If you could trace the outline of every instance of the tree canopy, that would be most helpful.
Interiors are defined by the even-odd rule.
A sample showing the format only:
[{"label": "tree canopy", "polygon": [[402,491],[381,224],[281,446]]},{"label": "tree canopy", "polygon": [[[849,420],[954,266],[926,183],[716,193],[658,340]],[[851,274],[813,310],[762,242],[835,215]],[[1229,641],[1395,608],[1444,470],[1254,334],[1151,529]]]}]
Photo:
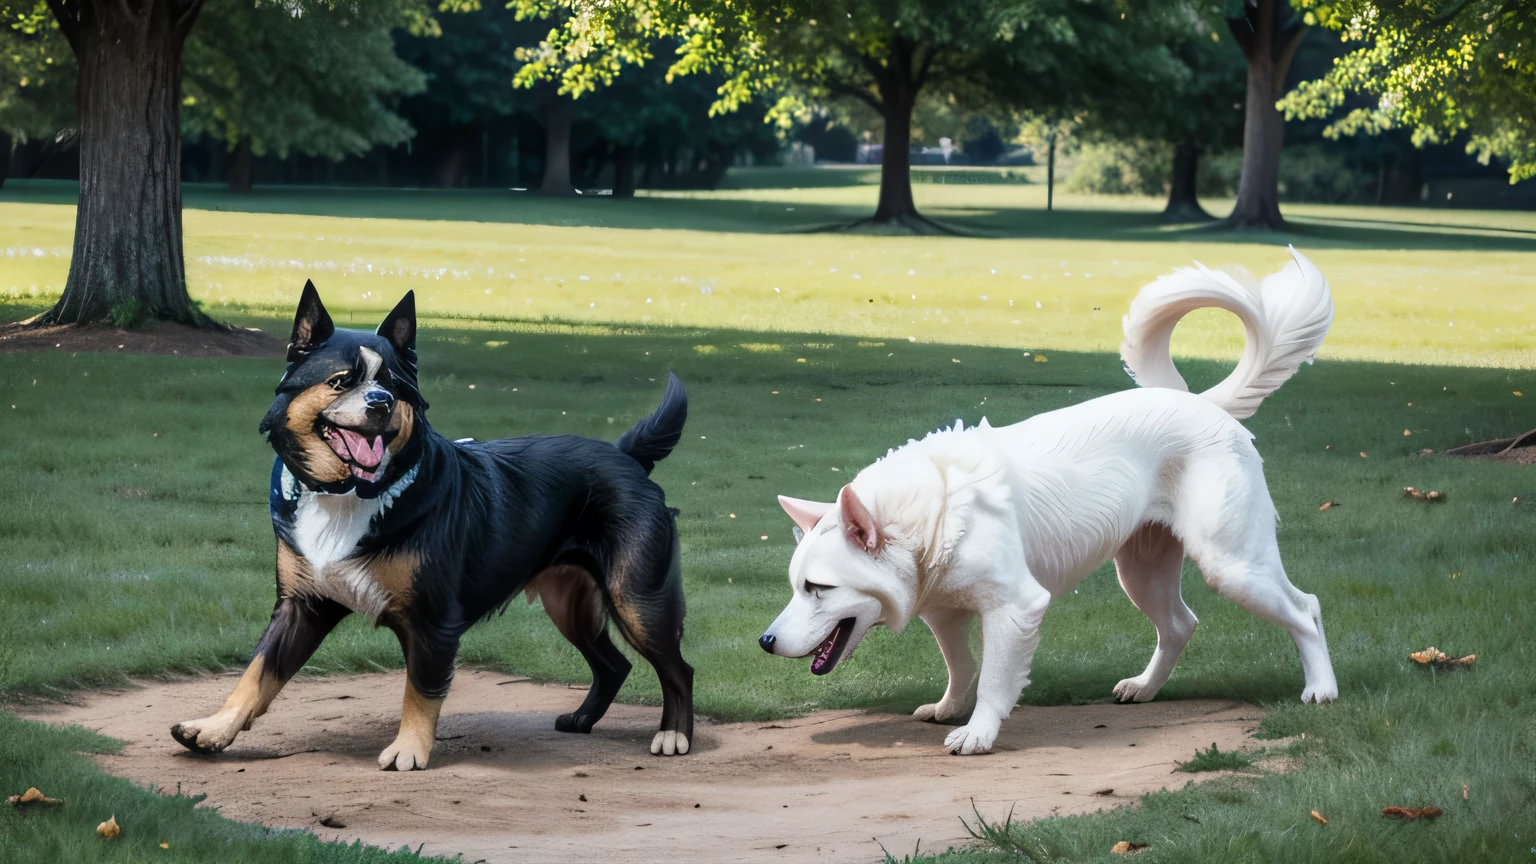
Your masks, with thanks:
[{"label": "tree canopy", "polygon": [[396,99],[424,89],[424,74],[395,55],[392,33],[397,28],[428,26],[415,2],[375,2],[331,6],[318,2],[299,7],[271,3],[229,2],[209,5],[186,43],[184,55],[182,129],[189,135],[209,134],[233,144],[246,139],[257,156],[270,151],[284,157],[292,148],[309,155],[335,159],[364,153],[378,145],[392,146],[410,138],[413,129],[393,110]]},{"label": "tree canopy", "polygon": [[[1416,2],[1357,0],[1292,0],[1309,21],[1340,32],[1349,41],[1364,44],[1338,61],[1326,77],[1302,84],[1281,102],[1288,117],[1330,118],[1343,108],[1344,113],[1324,130],[1329,137],[1411,128],[1415,145],[1442,142],[1466,133],[1468,150],[1484,161],[1497,157],[1508,162],[1511,183],[1536,175],[1536,34],[1536,6],[1520,0],[1423,0]],[[1350,106],[1350,95],[1370,96],[1375,104]]]}]

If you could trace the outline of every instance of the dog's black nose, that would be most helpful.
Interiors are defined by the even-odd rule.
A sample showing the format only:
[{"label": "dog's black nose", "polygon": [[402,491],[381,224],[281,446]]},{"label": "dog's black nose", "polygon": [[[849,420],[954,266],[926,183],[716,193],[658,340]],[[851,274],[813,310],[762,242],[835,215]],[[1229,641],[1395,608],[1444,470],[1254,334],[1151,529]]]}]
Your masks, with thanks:
[{"label": "dog's black nose", "polygon": [[395,401],[394,397],[388,391],[380,390],[370,390],[365,395],[366,412],[373,417],[386,417],[392,413]]},{"label": "dog's black nose", "polygon": [[773,653],[774,649],[773,647],[776,640],[773,635],[765,634],[759,638],[759,644],[765,652]]}]

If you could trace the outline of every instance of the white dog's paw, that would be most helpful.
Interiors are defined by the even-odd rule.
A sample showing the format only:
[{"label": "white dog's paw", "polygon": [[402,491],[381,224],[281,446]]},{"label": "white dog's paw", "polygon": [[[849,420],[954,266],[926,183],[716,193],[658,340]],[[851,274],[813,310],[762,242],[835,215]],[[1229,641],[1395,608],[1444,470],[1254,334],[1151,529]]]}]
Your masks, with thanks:
[{"label": "white dog's paw", "polygon": [[1151,701],[1160,689],[1160,686],[1151,687],[1145,675],[1135,677],[1122,680],[1113,689],[1114,695],[1122,702],[1144,702]]},{"label": "white dog's paw", "polygon": [[670,756],[688,754],[690,747],[690,741],[685,733],[674,731],[657,731],[650,746],[650,752],[654,755],[661,755]]},{"label": "white dog's paw", "polygon": [[964,723],[973,709],[968,706],[949,703],[941,700],[940,702],[922,705],[914,711],[912,716],[917,720],[942,724],[949,724]]},{"label": "white dog's paw", "polygon": [[973,722],[971,724],[957,728],[948,735],[945,741],[945,746],[952,755],[977,755],[990,752],[999,728],[997,724],[984,724]]},{"label": "white dog's paw", "polygon": [[1338,700],[1338,688],[1336,682],[1330,682],[1326,684],[1310,685],[1304,689],[1301,700],[1304,704],[1325,704]]},{"label": "white dog's paw", "polygon": [[211,753],[219,753],[231,744],[242,729],[249,727],[234,712],[216,714],[205,718],[178,723],[171,728],[171,734],[176,741],[194,752]]},{"label": "white dog's paw", "polygon": [[378,760],[381,770],[409,771],[414,770],[423,770],[427,767],[432,747],[430,742],[422,742],[417,735],[402,731],[393,742],[380,755]]}]

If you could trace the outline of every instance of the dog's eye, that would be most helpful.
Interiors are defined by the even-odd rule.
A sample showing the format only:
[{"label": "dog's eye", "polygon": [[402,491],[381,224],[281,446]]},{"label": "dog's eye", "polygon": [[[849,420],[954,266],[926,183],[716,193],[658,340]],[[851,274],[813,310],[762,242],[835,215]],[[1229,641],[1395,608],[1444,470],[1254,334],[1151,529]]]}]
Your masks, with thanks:
[{"label": "dog's eye", "polygon": [[829,586],[816,583],[806,582],[804,585],[806,591],[819,599],[823,592],[832,590],[833,586]]},{"label": "dog's eye", "polygon": [[348,371],[334,374],[325,382],[334,390],[338,392],[345,390],[352,385],[354,377],[353,372]]}]

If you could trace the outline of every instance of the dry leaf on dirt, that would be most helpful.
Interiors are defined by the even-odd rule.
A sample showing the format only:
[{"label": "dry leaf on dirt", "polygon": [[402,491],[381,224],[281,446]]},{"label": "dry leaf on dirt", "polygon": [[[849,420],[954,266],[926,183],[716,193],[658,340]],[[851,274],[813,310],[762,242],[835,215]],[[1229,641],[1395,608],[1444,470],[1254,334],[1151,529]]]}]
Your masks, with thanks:
[{"label": "dry leaf on dirt", "polygon": [[98,825],[96,829],[96,833],[103,838],[110,840],[115,839],[120,836],[121,830],[115,819],[115,814],[106,821]]},{"label": "dry leaf on dirt", "polygon": [[1324,817],[1315,809],[1310,812],[1310,817],[1324,825],[1328,825],[1328,820]]},{"label": "dry leaf on dirt", "polygon": [[1127,841],[1119,841],[1111,849],[1111,854],[1125,855],[1136,854],[1148,848],[1150,844],[1140,844]]},{"label": "dry leaf on dirt", "polygon": [[1440,668],[1463,667],[1470,667],[1477,660],[1477,655],[1473,654],[1457,658],[1453,658],[1432,646],[1424,650],[1411,653],[1409,658],[1422,665],[1433,665]]},{"label": "dry leaf on dirt", "polygon": [[1319,511],[1326,511],[1338,506],[1341,506],[1336,502],[1331,500],[1320,504]]},{"label": "dry leaf on dirt", "polygon": [[1442,809],[1436,806],[1430,806],[1414,808],[1394,806],[1383,808],[1382,813],[1387,817],[1411,821],[1421,819],[1433,819],[1439,817],[1443,813]]},{"label": "dry leaf on dirt", "polygon": [[47,797],[35,787],[29,787],[24,793],[7,797],[6,802],[14,806],[19,806],[36,804],[41,805],[60,805],[64,803],[61,799]]}]

